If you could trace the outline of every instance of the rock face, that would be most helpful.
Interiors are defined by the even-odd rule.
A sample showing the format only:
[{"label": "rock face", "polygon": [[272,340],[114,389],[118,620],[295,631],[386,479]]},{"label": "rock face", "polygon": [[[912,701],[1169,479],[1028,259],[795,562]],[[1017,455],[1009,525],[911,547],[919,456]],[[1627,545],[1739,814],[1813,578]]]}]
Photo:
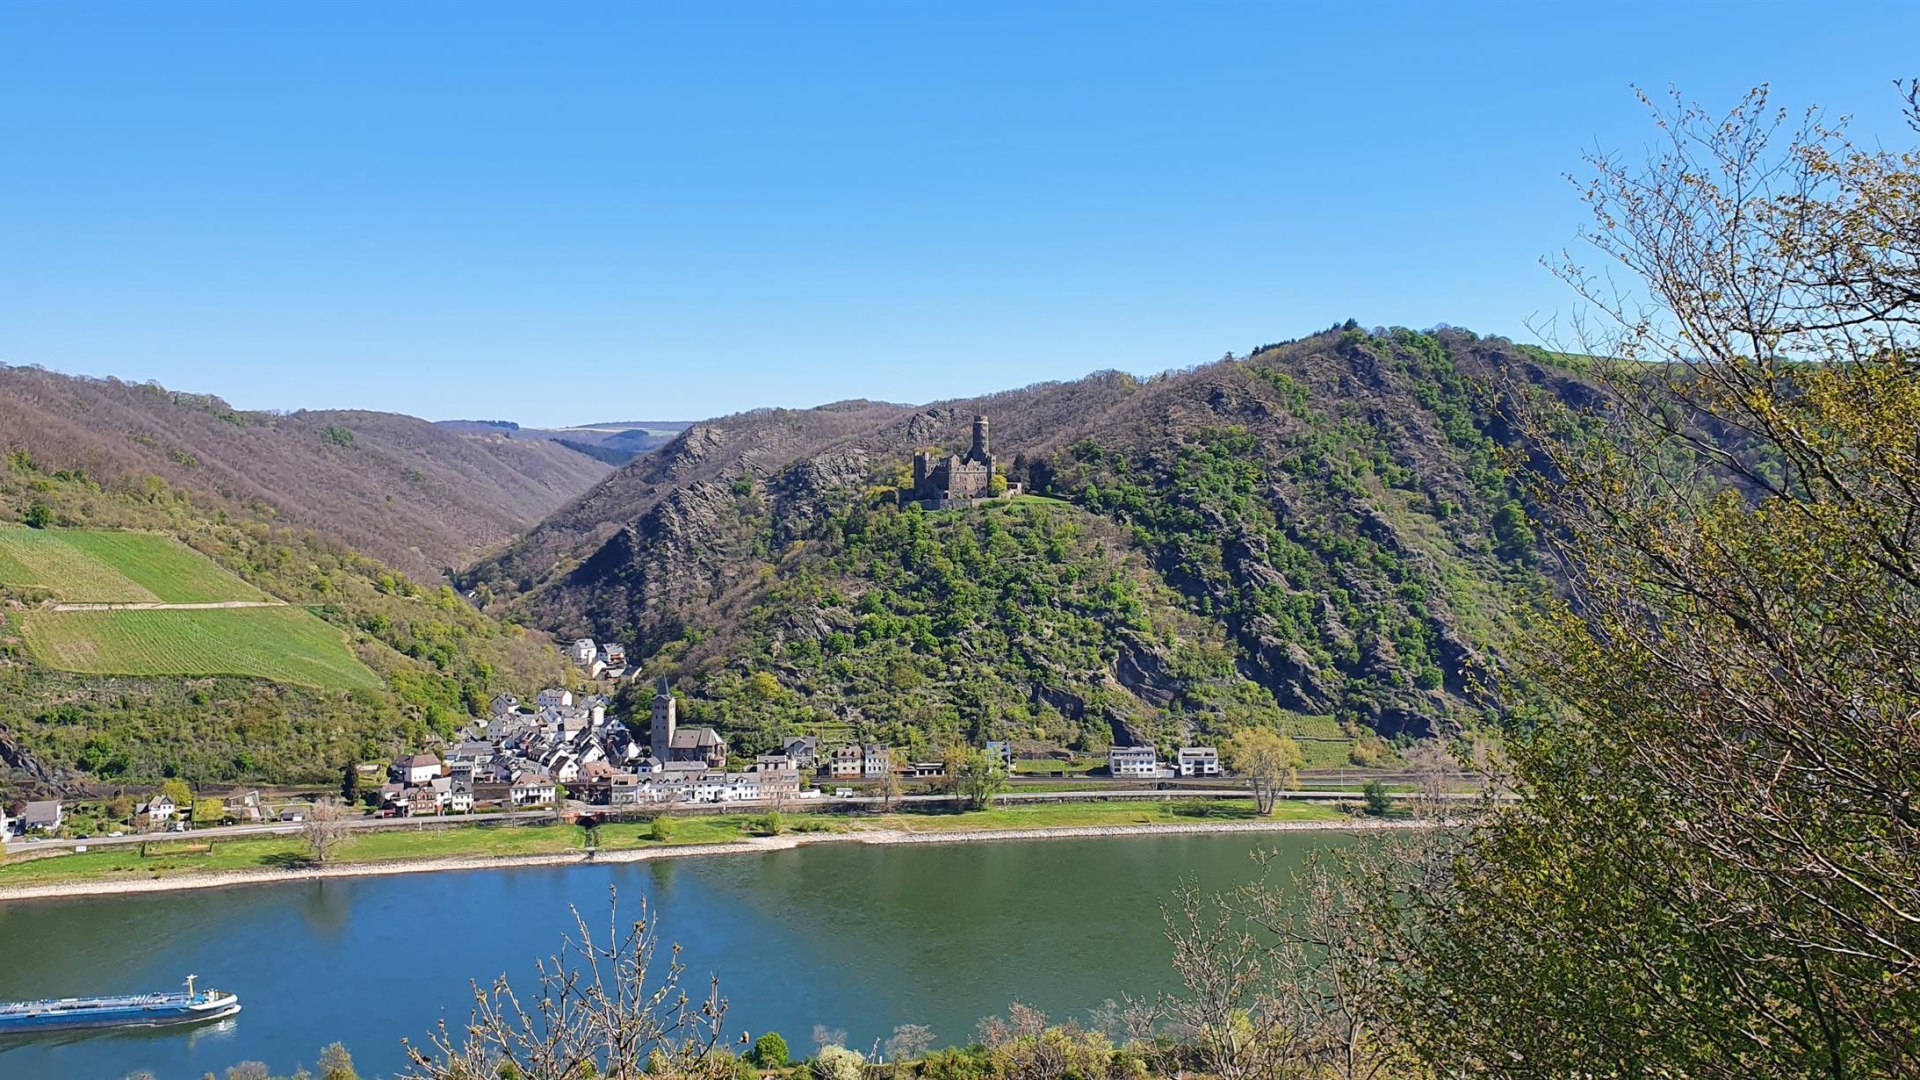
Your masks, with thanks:
[{"label": "rock face", "polygon": [[[1241,705],[1339,721],[1389,735],[1441,733],[1500,703],[1482,698],[1473,674],[1496,659],[1520,594],[1542,581],[1528,559],[1498,555],[1490,524],[1495,510],[1518,496],[1495,456],[1500,440],[1511,437],[1487,388],[1510,378],[1574,398],[1588,389],[1537,352],[1460,332],[1368,334],[1353,326],[1146,382],[1114,373],[920,408],[857,401],[808,411],[761,411],[705,422],[619,471],[467,577],[520,617],[560,635],[628,640],[646,665],[689,678],[688,693],[724,696],[729,665],[772,670],[781,688],[823,715],[863,717],[835,688],[830,664],[809,660],[816,648],[863,648],[894,632],[929,716],[1056,715],[1127,740],[1227,725]],[[916,637],[915,619],[941,625],[939,590],[896,610],[860,610],[857,599],[894,575],[893,557],[940,578],[939,544],[992,548],[1021,504],[939,512],[973,524],[913,533],[916,552],[869,552],[859,543],[874,515],[896,515],[910,455],[926,447],[964,450],[975,415],[991,416],[994,445],[1012,481],[1060,502],[1098,546],[1047,539],[1056,568],[1072,547],[1089,573],[1125,576],[1146,591],[1106,590],[1081,613],[1054,596],[1009,595],[959,596],[985,619]],[[1025,658],[1025,688],[983,700],[967,672],[987,638]],[[1078,618],[1110,625],[1098,665],[1062,660],[1050,643]],[[1162,598],[1131,614],[1139,595]],[[1219,687],[1251,682],[1252,696]]]}]

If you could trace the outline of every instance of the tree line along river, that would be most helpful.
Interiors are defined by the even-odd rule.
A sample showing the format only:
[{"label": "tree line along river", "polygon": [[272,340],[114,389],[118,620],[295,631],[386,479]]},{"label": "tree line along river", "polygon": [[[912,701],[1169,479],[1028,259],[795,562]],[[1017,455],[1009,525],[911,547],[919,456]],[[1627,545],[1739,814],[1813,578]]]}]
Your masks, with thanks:
[{"label": "tree line along river", "polygon": [[471,979],[485,983],[504,971],[524,987],[571,926],[570,904],[604,928],[609,887],[618,888],[622,913],[636,916],[644,896],[657,916],[663,941],[682,944],[690,992],[700,995],[710,972],[719,976],[731,1033],[780,1030],[799,1056],[815,1024],[848,1031],[848,1044],[864,1051],[901,1023],[927,1024],[940,1045],[967,1043],[978,1020],[1020,1000],[1059,1017],[1082,1016],[1106,999],[1155,991],[1172,983],[1159,905],[1184,877],[1212,890],[1248,881],[1258,872],[1250,852],[1271,847],[1293,866],[1314,847],[1345,842],[1336,833],[1243,833],[884,846],[838,843],[764,853],[660,860],[637,864],[433,873],[153,894],[0,904],[0,1000],[174,988],[188,974],[242,997],[240,1016],[203,1029],[166,1029],[0,1041],[0,1077],[114,1079],[138,1068],[175,1080],[254,1058],[287,1073],[336,1039],[350,1047],[365,1076],[388,1076],[404,1067],[403,1036],[421,1044],[443,1016],[453,1028],[468,1017]]}]

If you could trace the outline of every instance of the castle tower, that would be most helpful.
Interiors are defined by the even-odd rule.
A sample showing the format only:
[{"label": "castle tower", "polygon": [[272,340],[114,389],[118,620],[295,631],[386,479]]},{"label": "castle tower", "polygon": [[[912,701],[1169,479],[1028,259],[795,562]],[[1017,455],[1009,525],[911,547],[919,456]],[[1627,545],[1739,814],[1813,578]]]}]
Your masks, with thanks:
[{"label": "castle tower", "polygon": [[665,677],[658,681],[656,693],[652,700],[650,736],[652,758],[663,765],[669,760],[669,754],[676,723],[676,703]]},{"label": "castle tower", "polygon": [[987,462],[991,460],[990,453],[989,422],[986,415],[977,415],[973,423],[973,439],[971,448],[966,458],[967,462]]}]

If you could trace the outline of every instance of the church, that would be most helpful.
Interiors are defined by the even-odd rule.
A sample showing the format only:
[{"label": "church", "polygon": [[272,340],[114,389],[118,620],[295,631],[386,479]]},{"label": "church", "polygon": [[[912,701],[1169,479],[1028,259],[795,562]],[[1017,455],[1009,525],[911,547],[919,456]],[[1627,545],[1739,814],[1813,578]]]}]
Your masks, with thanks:
[{"label": "church", "polygon": [[724,768],[727,756],[725,741],[711,727],[681,728],[677,726],[676,703],[666,679],[660,679],[652,702],[651,721],[651,757],[661,766],[677,762],[700,762],[712,768]]}]

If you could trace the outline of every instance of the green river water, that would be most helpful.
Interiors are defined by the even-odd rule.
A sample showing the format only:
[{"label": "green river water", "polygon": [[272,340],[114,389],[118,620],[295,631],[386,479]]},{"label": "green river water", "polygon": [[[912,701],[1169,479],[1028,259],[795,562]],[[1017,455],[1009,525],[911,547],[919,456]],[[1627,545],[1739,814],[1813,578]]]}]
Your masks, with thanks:
[{"label": "green river water", "polygon": [[622,909],[635,913],[642,895],[655,907],[664,938],[681,943],[696,994],[710,971],[720,977],[732,1032],[780,1030],[799,1056],[815,1024],[847,1030],[849,1044],[864,1050],[901,1023],[927,1023],[941,1045],[967,1042],[978,1020],[1018,999],[1059,1017],[1082,1016],[1105,999],[1154,991],[1171,979],[1158,905],[1184,876],[1214,889],[1251,879],[1255,847],[1277,848],[1287,864],[1342,838],[1334,833],[1241,833],[893,846],[830,844],[769,853],[673,859],[640,864],[452,872],[103,898],[0,903],[0,1000],[175,988],[187,973],[242,996],[241,1015],[205,1028],[0,1040],[0,1078],[115,1080],[138,1068],[175,1080],[254,1058],[287,1073],[336,1039],[350,1047],[366,1077],[385,1076],[403,1067],[402,1036],[423,1040],[437,1019],[465,1020],[471,979],[529,978],[535,961],[557,948],[573,904],[604,926],[609,886],[618,887]]}]

